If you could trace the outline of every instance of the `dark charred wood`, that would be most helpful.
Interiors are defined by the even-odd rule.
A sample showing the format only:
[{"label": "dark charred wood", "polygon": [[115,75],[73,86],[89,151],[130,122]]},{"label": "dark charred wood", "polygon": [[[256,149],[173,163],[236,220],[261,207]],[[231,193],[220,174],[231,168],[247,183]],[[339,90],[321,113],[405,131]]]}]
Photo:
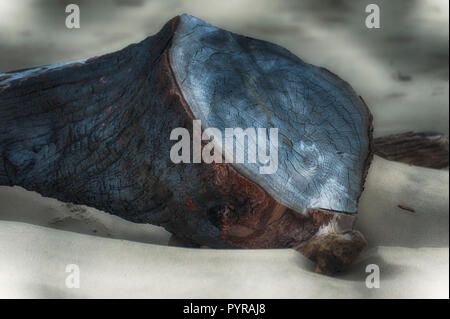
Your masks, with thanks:
[{"label": "dark charred wood", "polygon": [[[190,247],[205,246],[216,248],[295,248],[317,262],[317,271],[327,274],[343,270],[354,260],[365,245],[362,235],[352,230],[358,203],[372,156],[372,118],[365,104],[348,84],[327,70],[307,64],[284,49],[269,43],[241,36],[216,28],[190,16],[184,15],[168,22],[158,34],[111,54],[67,64],[40,67],[23,71],[0,74],[0,184],[20,186],[63,201],[92,206],[134,222],[161,225],[175,235],[173,243],[184,243]],[[256,173],[254,164],[222,163],[173,164],[169,154],[174,142],[169,139],[171,130],[181,127],[193,131],[193,121],[199,119],[209,127],[278,127],[283,141],[279,146],[280,168],[270,177]]]},{"label": "dark charred wood", "polygon": [[448,167],[449,163],[449,144],[448,137],[439,133],[427,132],[422,133],[410,132],[374,138],[375,154],[389,160],[402,162],[407,164],[426,167],[439,169]]},{"label": "dark charred wood", "polygon": [[415,210],[414,209],[404,205],[399,205],[401,204],[397,205],[397,207],[403,210],[413,213],[415,213]]}]

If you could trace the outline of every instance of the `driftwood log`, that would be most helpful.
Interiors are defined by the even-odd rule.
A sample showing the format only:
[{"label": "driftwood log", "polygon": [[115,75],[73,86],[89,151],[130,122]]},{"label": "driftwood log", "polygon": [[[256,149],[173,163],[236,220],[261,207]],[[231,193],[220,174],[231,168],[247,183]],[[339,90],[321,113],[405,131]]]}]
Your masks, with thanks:
[{"label": "driftwood log", "polygon": [[[325,69],[308,64],[279,46],[221,30],[189,15],[182,15],[169,21],[158,34],[111,54],[74,62],[0,74],[0,185],[17,185],[63,201],[92,206],[131,221],[163,226],[174,235],[174,241],[193,247],[204,245],[216,248],[294,248],[316,261],[316,272],[332,274],[349,266],[366,244],[364,237],[352,227],[373,151],[371,116],[365,104],[347,83]],[[201,120],[202,128],[278,128],[280,139],[278,147],[278,170],[272,174],[260,174],[258,163],[174,163],[169,156],[175,142],[168,137],[175,128],[184,128],[193,133],[193,120]],[[390,142],[378,140],[381,149]],[[234,151],[245,146],[236,144]]]}]

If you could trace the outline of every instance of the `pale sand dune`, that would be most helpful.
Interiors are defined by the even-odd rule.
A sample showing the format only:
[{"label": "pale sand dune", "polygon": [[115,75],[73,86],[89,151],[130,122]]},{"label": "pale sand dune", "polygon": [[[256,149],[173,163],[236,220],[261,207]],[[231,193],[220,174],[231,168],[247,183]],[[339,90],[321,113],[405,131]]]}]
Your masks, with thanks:
[{"label": "pale sand dune", "polygon": [[[448,249],[438,248],[419,249],[380,247],[367,252],[355,266],[353,273],[337,278],[331,278],[312,273],[310,263],[293,250],[218,250],[174,248],[94,237],[14,222],[1,222],[0,227],[0,249],[2,257],[0,264],[0,297],[115,297],[176,298],[336,298],[401,297],[448,297]],[[366,263],[378,263],[381,268],[381,287],[377,289],[366,289],[364,282],[364,270]],[[65,266],[74,262],[80,266],[80,289],[65,288]]]},{"label": "pale sand dune", "polygon": [[[0,187],[0,274],[0,297],[105,297],[208,298],[386,298],[449,297],[448,205],[449,171],[432,170],[390,162],[375,157],[361,202],[358,225],[368,239],[370,247],[362,254],[350,271],[333,278],[315,274],[311,262],[293,250],[223,250],[178,248],[162,246],[168,239],[168,233],[158,227],[133,224],[94,209],[65,204],[16,187]],[[365,267],[369,264],[376,264],[380,267],[381,288],[368,290],[365,285]],[[67,264],[78,264],[81,272],[81,285],[79,289],[67,289],[65,283]],[[415,214],[397,208],[398,203],[413,208]],[[122,240],[101,237],[127,239]]]}]

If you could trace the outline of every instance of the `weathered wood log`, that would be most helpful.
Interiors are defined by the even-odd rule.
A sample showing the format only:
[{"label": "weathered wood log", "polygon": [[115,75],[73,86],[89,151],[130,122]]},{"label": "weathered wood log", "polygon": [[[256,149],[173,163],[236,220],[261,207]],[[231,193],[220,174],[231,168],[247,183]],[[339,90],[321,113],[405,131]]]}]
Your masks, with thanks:
[{"label": "weathered wood log", "polygon": [[[372,155],[372,129],[370,112],[362,100],[347,83],[325,69],[308,64],[279,46],[227,32],[187,15],[170,20],[158,34],[111,54],[71,63],[0,74],[0,185],[17,185],[63,201],[88,205],[136,222],[161,225],[187,245],[223,248],[296,248],[317,263],[316,271],[328,274],[345,269],[365,246],[365,238],[352,227]],[[281,138],[277,148],[278,168],[273,174],[260,174],[261,162],[174,163],[169,156],[174,143],[169,137],[175,128],[185,128],[191,133],[195,128],[193,120],[201,120],[202,128],[213,127],[222,132],[227,128],[277,128]],[[247,156],[251,155],[248,147],[236,140],[231,149],[213,140],[226,161],[232,151],[243,150]],[[258,155],[261,142],[253,141],[258,147]]]},{"label": "weathered wood log", "polygon": [[449,144],[448,137],[438,133],[430,132],[417,133],[413,132],[405,132],[407,133],[397,134],[375,138],[374,143],[375,154],[389,160],[397,161],[412,165],[434,168],[439,169],[449,167]]}]

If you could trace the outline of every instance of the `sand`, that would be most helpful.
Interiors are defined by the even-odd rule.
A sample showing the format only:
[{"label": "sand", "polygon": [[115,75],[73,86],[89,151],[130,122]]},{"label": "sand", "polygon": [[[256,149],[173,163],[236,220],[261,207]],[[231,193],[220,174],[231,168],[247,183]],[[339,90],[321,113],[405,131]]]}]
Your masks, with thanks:
[{"label": "sand", "polygon": [[[229,250],[189,249],[166,246],[170,234],[160,227],[134,224],[92,208],[62,203],[16,187],[0,187],[0,297],[47,297],[239,298],[449,298],[449,172],[410,166],[375,157],[360,204],[357,227],[367,238],[369,246],[347,273],[334,277],[314,274],[311,262],[293,250]],[[432,130],[448,133],[449,88],[448,73],[448,0],[399,1],[377,1],[381,8],[381,30],[367,30],[364,25],[364,7],[372,1],[275,1],[264,0],[220,1],[210,0],[170,1],[160,0],[94,1],[81,3],[82,21],[80,30],[64,29],[64,4],[56,1],[17,0],[0,4],[0,72],[39,65],[69,61],[114,51],[154,33],[171,17],[186,12],[231,31],[274,42],[284,46],[308,62],[327,67],[349,82],[368,104],[374,116],[375,136],[411,130],[420,131]],[[80,288],[68,289],[65,284],[67,264],[77,264],[80,269]],[[377,264],[380,269],[380,288],[366,288],[367,264]],[[401,209],[398,205],[410,207],[414,212]]]},{"label": "sand", "polygon": [[[88,298],[449,298],[448,204],[448,171],[426,169],[387,161],[376,157],[370,170],[364,194],[361,199],[359,217],[357,228],[363,231],[369,242],[369,246],[348,272],[332,277],[314,274],[312,263],[294,250],[224,250],[183,248],[166,246],[170,234],[158,227],[131,223],[106,213],[88,207],[65,204],[16,187],[0,187],[0,297]],[[377,264],[380,270],[380,288],[367,288],[365,282],[368,274],[365,270],[368,264]],[[66,288],[67,264],[77,264],[80,269],[80,288]],[[414,208],[414,213],[397,208],[399,204]]]}]

